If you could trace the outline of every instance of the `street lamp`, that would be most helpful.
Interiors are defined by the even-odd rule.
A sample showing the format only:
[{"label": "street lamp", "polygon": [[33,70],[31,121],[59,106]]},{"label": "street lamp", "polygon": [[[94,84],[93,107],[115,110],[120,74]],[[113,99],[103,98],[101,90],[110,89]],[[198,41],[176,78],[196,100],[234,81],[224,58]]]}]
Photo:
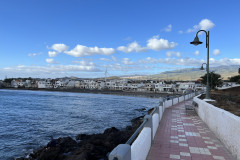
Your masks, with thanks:
[{"label": "street lamp", "polygon": [[206,64],[207,63],[203,63],[200,69],[200,70],[204,70],[204,69],[203,65],[205,64],[207,66],[207,64]]},{"label": "street lamp", "polygon": [[[198,33],[202,31],[206,33],[206,40],[207,56],[207,62],[206,66],[207,70],[207,82],[206,95],[205,99],[210,99],[210,94],[209,79],[209,30],[208,32],[204,30],[199,30],[196,34],[196,35],[193,41],[191,42],[190,43],[190,44],[197,45],[204,43],[200,41],[199,42]],[[203,63],[201,68],[202,70],[203,68]]]}]

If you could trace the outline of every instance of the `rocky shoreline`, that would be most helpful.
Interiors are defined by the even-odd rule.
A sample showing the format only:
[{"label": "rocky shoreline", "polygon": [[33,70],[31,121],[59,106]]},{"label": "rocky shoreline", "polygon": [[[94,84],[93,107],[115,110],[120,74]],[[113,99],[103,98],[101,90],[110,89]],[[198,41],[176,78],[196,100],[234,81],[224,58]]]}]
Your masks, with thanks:
[{"label": "rocky shoreline", "polygon": [[[65,137],[56,139],[52,139],[47,145],[41,148],[34,151],[26,158],[22,157],[15,160],[108,160],[107,155],[119,144],[124,144],[141,124],[143,121],[143,116],[140,116],[131,120],[132,126],[127,126],[124,130],[120,130],[114,127],[106,129],[104,133],[88,135],[86,134],[81,134],[77,135],[75,139],[69,137]],[[151,110],[147,111],[150,112]]]}]

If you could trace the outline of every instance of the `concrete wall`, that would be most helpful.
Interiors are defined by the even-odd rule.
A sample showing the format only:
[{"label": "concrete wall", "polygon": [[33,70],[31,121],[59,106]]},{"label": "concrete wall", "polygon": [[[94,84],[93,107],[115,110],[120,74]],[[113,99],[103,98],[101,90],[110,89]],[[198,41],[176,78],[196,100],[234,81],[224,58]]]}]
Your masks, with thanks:
[{"label": "concrete wall", "polygon": [[172,106],[172,100],[169,100],[164,102],[164,107],[167,108],[171,106]]},{"label": "concrete wall", "polygon": [[159,106],[159,123],[161,121],[164,110],[164,107],[163,106]]},{"label": "concrete wall", "polygon": [[180,102],[184,101],[184,96],[180,96],[182,97],[179,97],[179,100]]},{"label": "concrete wall", "polygon": [[229,112],[222,109],[216,107],[196,97],[195,96],[194,100],[198,105],[197,111],[199,116],[208,126],[233,154],[233,155],[237,157],[238,160],[240,160],[240,117],[236,116],[233,114]]},{"label": "concrete wall", "polygon": [[133,143],[131,146],[131,160],[145,160],[147,156],[151,146],[151,128],[147,127],[144,127],[143,129],[137,138]]},{"label": "concrete wall", "polygon": [[157,113],[153,114],[152,118],[153,128],[153,137],[155,137],[156,132],[159,125],[159,115],[160,114]]},{"label": "concrete wall", "polygon": [[174,105],[178,103],[178,98],[174,98],[173,101],[173,103]]},{"label": "concrete wall", "polygon": [[[118,157],[118,160],[145,160],[147,156],[151,146],[152,142],[152,138],[154,138],[158,128],[160,120],[161,120],[164,113],[164,110],[169,107],[172,106],[172,103],[177,104],[178,102],[178,98],[175,98],[172,102],[172,99],[164,102],[163,105],[158,107],[152,117],[150,115],[146,115],[145,117],[147,116],[148,120],[144,127],[135,140],[131,145],[131,146],[127,144],[121,144],[116,147],[110,154],[109,156],[109,160],[113,160]],[[185,101],[183,96],[179,99],[179,102]],[[187,97],[190,98],[195,95],[193,94],[192,94]],[[123,158],[123,157],[127,157],[128,158]]]}]

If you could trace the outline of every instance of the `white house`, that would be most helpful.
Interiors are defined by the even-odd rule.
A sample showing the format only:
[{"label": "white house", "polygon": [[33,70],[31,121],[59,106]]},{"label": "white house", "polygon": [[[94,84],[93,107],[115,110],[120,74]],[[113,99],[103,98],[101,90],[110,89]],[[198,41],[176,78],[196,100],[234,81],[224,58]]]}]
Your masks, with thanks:
[{"label": "white house", "polygon": [[32,86],[32,81],[31,80],[27,80],[24,82],[24,86],[27,88],[33,87]]},{"label": "white house", "polygon": [[18,88],[18,80],[12,80],[11,83],[11,87],[16,88]]},{"label": "white house", "polygon": [[186,90],[195,90],[196,88],[196,86],[195,82],[182,82],[177,84],[179,85],[178,88],[179,92],[184,92]]},{"label": "white house", "polygon": [[81,84],[81,81],[73,81],[75,82],[74,87],[76,88],[80,88]]},{"label": "white house", "polygon": [[53,84],[51,83],[51,79],[45,79],[47,80],[42,80],[37,82],[38,84],[38,88],[53,88]]}]

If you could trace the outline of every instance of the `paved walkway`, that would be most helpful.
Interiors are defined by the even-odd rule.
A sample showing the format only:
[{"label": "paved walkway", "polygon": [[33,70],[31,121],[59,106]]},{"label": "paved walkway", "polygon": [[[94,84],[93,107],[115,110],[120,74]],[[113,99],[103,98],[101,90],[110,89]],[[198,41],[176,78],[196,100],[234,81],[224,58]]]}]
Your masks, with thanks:
[{"label": "paved walkway", "polygon": [[148,156],[146,160],[162,160],[173,159],[196,160],[230,160],[234,159],[230,153],[209,129],[205,123],[192,111],[186,112],[185,108],[185,104],[191,104],[193,100],[189,100],[178,104],[166,109],[162,120],[161,121]]}]

